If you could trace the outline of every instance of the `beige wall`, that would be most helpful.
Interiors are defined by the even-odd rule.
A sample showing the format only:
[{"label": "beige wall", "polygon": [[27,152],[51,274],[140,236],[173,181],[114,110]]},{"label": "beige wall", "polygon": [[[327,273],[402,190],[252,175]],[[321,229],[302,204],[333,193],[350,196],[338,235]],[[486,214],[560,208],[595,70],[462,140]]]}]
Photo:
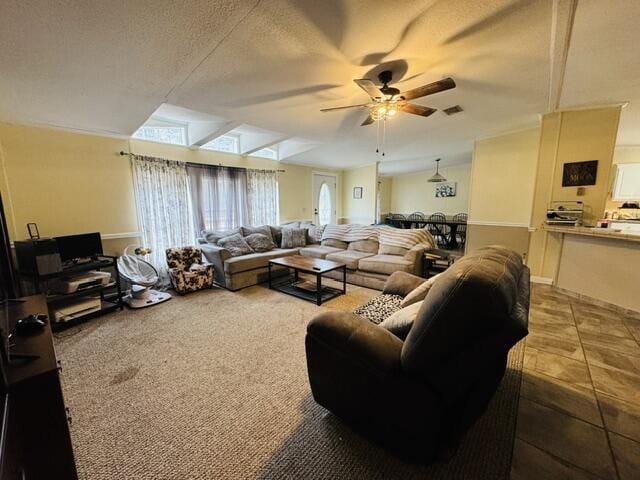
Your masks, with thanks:
[{"label": "beige wall", "polygon": [[502,245],[515,251],[526,257],[529,239],[529,232],[527,227],[496,226],[494,225],[474,225],[472,224],[467,226],[467,240],[465,248],[468,253],[480,247],[490,245]]},{"label": "beige wall", "polygon": [[[625,146],[621,147],[616,147],[614,151],[613,160],[613,165],[628,163],[640,163],[640,146]],[[614,210],[620,207],[623,202],[616,202],[611,199],[612,190],[613,188],[613,180],[615,176],[615,166],[611,172],[611,181],[609,185],[609,191],[607,195],[607,200],[605,208],[607,210]]]},{"label": "beige wall", "polygon": [[378,177],[378,186],[380,193],[380,202],[381,200],[380,211],[383,216],[384,215],[392,212],[391,208],[392,188],[392,177]]},{"label": "beige wall", "polygon": [[[342,195],[343,199],[342,206],[342,223],[353,223],[370,224],[376,221],[376,204],[378,169],[378,165],[377,163],[354,169],[343,171],[342,178]],[[363,192],[362,199],[353,199],[353,187],[363,187]]]},{"label": "beige wall", "polygon": [[472,170],[469,213],[471,221],[523,226],[528,226],[533,199],[540,132],[539,128],[535,128],[486,139],[475,142]]},{"label": "beige wall", "polygon": [[[620,112],[620,106],[594,109],[557,112],[545,115],[543,119],[534,203],[531,218],[531,227],[536,230],[531,234],[529,249],[529,265],[534,276],[556,280],[562,249],[562,238],[560,234],[551,234],[540,229],[546,217],[546,209],[551,201],[582,201],[585,205],[584,223],[588,226],[594,225],[597,219],[603,216],[611,182],[611,168]],[[562,187],[562,172],[564,163],[585,160],[599,160],[596,185],[583,187],[585,194],[579,196],[577,187]]]},{"label": "beige wall", "polygon": [[[84,134],[61,130],[0,123],[0,187],[12,240],[27,238],[26,223],[36,221],[43,237],[93,231],[99,231],[105,236],[105,250],[109,253],[120,253],[127,244],[135,242],[138,229],[131,168],[129,158],[118,154],[121,150],[135,153],[191,162],[272,169],[284,169],[285,173],[279,174],[280,212],[281,221],[312,218],[312,167],[289,164],[251,157],[240,156],[144,141]],[[338,178],[338,216],[341,212],[341,172],[334,170]]]},{"label": "beige wall", "polygon": [[534,192],[540,128],[535,128],[475,141],[470,186],[469,224],[468,228],[466,250],[470,251],[484,245],[498,244],[506,246],[520,253],[526,258],[528,249],[528,229]]},{"label": "beige wall", "polygon": [[437,183],[431,183],[427,180],[434,174],[433,170],[412,173],[392,177],[390,212],[408,214],[416,211],[429,214],[436,212],[440,212],[450,215],[468,212],[468,198],[471,169],[471,164],[464,164],[441,168],[440,173],[450,182],[456,182],[456,197],[435,198],[435,190]]},{"label": "beige wall", "polygon": [[620,240],[598,238],[565,234],[556,285],[567,290],[601,300],[628,309],[640,312],[640,298],[637,294],[637,286],[640,282],[640,243]]}]

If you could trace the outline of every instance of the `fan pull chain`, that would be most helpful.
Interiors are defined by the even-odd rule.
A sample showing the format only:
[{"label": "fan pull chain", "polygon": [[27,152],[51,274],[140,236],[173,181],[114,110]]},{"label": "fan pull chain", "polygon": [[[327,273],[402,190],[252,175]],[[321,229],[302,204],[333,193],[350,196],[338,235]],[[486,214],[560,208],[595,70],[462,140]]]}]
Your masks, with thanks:
[{"label": "fan pull chain", "polygon": [[379,153],[380,145],[380,122],[378,121],[376,121],[377,135],[377,142],[376,153]]},{"label": "fan pull chain", "polygon": [[382,143],[382,156],[385,156],[386,142],[386,116],[383,120],[383,124]]}]

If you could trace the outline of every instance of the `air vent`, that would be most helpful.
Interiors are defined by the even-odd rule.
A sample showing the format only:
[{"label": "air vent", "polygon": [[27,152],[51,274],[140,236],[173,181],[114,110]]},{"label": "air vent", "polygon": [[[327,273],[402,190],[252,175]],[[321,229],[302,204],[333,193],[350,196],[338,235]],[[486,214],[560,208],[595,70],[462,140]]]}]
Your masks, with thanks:
[{"label": "air vent", "polygon": [[452,115],[463,111],[463,110],[459,105],[455,105],[455,106],[450,107],[443,110],[443,112],[447,114],[448,115]]}]

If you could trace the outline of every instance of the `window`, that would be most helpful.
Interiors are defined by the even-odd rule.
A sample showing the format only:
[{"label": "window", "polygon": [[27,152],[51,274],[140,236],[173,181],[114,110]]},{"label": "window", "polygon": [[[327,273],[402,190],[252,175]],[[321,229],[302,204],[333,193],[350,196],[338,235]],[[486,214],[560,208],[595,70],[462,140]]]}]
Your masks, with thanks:
[{"label": "window", "polygon": [[262,149],[257,151],[251,154],[250,156],[265,158],[269,159],[278,160],[278,153],[276,148],[264,148]]},{"label": "window", "polygon": [[141,126],[132,136],[136,138],[164,143],[180,145],[186,145],[186,126]]},{"label": "window", "polygon": [[239,137],[232,135],[222,135],[202,146],[202,148],[212,150],[230,153],[238,154],[240,149],[239,141]]},{"label": "window", "polygon": [[319,225],[325,225],[331,223],[331,213],[332,209],[331,200],[331,194],[327,183],[323,183],[320,189],[319,194],[318,205]]}]

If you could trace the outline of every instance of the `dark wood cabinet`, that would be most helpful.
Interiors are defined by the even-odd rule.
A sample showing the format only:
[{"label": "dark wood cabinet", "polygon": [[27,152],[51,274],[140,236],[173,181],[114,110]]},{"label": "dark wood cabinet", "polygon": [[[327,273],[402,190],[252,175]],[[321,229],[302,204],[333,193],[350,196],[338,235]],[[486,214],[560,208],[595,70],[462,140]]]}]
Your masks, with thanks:
[{"label": "dark wood cabinet", "polygon": [[[38,357],[25,362],[16,361],[5,367],[7,386],[2,442],[0,444],[2,469],[1,480],[76,480],[77,476],[69,429],[70,415],[65,405],[59,373],[61,366],[56,358],[50,324],[34,335],[15,335],[11,351]],[[42,294],[25,298],[23,303],[12,303],[8,308],[9,326],[13,327],[17,320],[27,315],[47,312],[47,302]]]}]

